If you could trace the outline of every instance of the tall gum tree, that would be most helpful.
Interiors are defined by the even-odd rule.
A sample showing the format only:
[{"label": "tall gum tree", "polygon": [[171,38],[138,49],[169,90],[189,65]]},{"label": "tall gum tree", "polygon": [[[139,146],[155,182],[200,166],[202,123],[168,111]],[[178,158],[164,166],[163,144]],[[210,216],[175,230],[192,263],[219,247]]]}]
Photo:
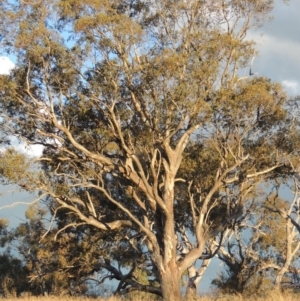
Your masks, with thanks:
[{"label": "tall gum tree", "polygon": [[121,282],[120,291],[142,290],[161,295],[165,300],[176,301],[181,299],[180,278],[202,256],[208,241],[224,232],[230,220],[238,218],[243,212],[243,205],[259,184],[289,171],[289,162],[296,153],[298,140],[293,140],[297,123],[291,114],[291,105],[280,85],[262,77],[239,78],[239,70],[248,66],[255,52],[254,43],[246,39],[248,29],[262,24],[274,5],[272,0],[157,1],[143,0],[111,1],[46,0],[38,3],[22,1],[1,1],[2,47],[17,56],[17,67],[9,76],[0,76],[0,94],[1,134],[4,142],[13,136],[30,145],[44,145],[42,157],[30,160],[10,149],[1,154],[1,175],[6,179],[28,191],[39,191],[39,198],[53,202],[58,210],[68,210],[74,217],[73,228],[78,223],[91,225],[102,231],[110,231],[121,228],[130,230],[133,247],[137,235],[152,275],[156,277],[160,287],[137,283],[131,273],[122,276],[108,257],[98,262]]},{"label": "tall gum tree", "polygon": [[[299,285],[298,274],[297,262],[299,255],[300,242],[299,239],[299,191],[299,172],[294,169],[293,178],[288,183],[290,191],[293,195],[293,199],[290,201],[283,200],[279,197],[280,189],[283,184],[279,182],[275,183],[274,188],[274,193],[270,195],[264,203],[267,216],[269,212],[271,217],[267,218],[268,222],[266,228],[270,233],[265,237],[261,238],[262,247],[269,247],[268,243],[276,247],[274,252],[277,256],[272,258],[274,262],[273,268],[276,272],[275,283],[275,288],[279,289],[289,287],[295,287]],[[278,227],[279,223],[281,223],[282,227]],[[275,223],[277,223],[277,227],[275,227]]]}]

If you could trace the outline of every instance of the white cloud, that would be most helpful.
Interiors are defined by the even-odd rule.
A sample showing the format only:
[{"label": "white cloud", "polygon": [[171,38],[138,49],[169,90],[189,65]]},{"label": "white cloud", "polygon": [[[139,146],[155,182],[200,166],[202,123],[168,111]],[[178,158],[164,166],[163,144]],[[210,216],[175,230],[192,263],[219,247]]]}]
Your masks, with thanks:
[{"label": "white cloud", "polygon": [[[4,146],[0,147],[0,153],[2,153],[10,146],[14,148],[14,149],[20,153],[25,154],[30,157],[33,158],[37,158],[42,156],[44,148],[44,146],[40,144],[29,145],[24,141],[19,141],[16,137],[12,136],[9,137],[10,142],[9,146]],[[58,139],[47,138],[45,143],[52,144],[56,147],[58,148],[63,145],[62,144]]]},{"label": "white cloud", "polygon": [[257,49],[259,54],[256,58],[253,65],[253,71],[258,72],[260,76],[264,76],[270,78],[272,81],[281,82],[289,95],[294,96],[300,93],[300,74],[299,70],[300,60],[300,43],[296,40],[288,39],[284,40],[277,36],[269,34],[260,36],[258,32],[251,32],[250,38],[257,42]]},{"label": "white cloud", "polygon": [[298,82],[291,80],[284,80],[283,79],[282,84],[285,88],[289,94],[293,96],[298,95],[300,94],[300,84]]},{"label": "white cloud", "polygon": [[28,145],[24,142],[20,142],[16,137],[11,137],[10,140],[11,144],[15,149],[21,153],[26,154],[31,157],[39,157],[42,155],[43,149],[44,147],[41,145]]},{"label": "white cloud", "polygon": [[272,22],[268,22],[262,27],[257,30],[251,30],[248,38],[253,39],[257,44],[257,48],[259,55],[254,62],[253,70],[259,73],[260,76],[265,76],[274,81],[281,82],[288,93],[293,96],[300,93],[300,71],[299,67],[300,63],[300,41],[299,34],[300,18],[297,16],[300,8],[300,0],[290,0],[288,5],[284,4],[282,0],[275,0],[275,8],[273,12],[274,18]]},{"label": "white cloud", "polygon": [[[16,137],[12,136],[10,138],[10,142],[11,146],[15,148],[18,152],[28,155],[29,157],[36,158],[41,157],[44,149],[44,146],[40,144],[30,145],[23,141],[19,141]],[[62,144],[58,139],[46,138],[46,143],[52,144],[57,147],[63,146],[62,145]],[[0,152],[4,150],[0,148]]]},{"label": "white cloud", "polygon": [[0,75],[9,75],[11,71],[11,70],[15,68],[15,65],[8,57],[2,56],[0,58]]}]

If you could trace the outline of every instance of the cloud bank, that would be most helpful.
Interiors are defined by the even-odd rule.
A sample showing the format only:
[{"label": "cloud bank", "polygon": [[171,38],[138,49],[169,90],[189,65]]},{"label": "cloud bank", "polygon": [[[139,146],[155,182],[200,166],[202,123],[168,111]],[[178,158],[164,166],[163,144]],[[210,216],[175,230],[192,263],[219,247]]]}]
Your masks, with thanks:
[{"label": "cloud bank", "polygon": [[15,64],[7,57],[3,56],[0,56],[0,75],[9,75],[11,71],[15,68]]}]

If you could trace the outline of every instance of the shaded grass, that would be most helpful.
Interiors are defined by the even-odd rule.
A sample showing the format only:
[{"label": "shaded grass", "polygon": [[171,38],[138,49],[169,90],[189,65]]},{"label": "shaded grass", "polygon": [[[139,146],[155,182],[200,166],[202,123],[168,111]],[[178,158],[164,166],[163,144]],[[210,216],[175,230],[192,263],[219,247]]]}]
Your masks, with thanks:
[{"label": "shaded grass", "polygon": [[[244,296],[236,294],[221,294],[217,296],[208,296],[210,295],[194,298],[188,299],[184,299],[184,301],[251,301],[300,301],[300,293],[286,292],[271,291],[271,292],[259,296]],[[11,301],[95,301],[95,298],[73,297],[69,296],[57,297],[39,297],[25,296],[27,297],[13,298],[0,298],[0,300]],[[156,298],[143,296],[133,295],[128,295],[122,298],[114,296],[107,298],[97,298],[96,301],[150,301],[159,300]]]}]

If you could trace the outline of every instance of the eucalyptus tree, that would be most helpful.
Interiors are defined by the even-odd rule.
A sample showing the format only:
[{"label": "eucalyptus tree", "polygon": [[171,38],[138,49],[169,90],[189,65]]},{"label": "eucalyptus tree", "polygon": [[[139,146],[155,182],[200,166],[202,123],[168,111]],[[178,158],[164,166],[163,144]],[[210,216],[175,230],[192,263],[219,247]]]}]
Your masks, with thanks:
[{"label": "eucalyptus tree", "polygon": [[265,202],[260,198],[257,200],[253,201],[247,209],[243,218],[238,222],[233,223],[231,229],[229,237],[219,249],[217,256],[221,261],[223,265],[221,272],[212,282],[220,292],[231,293],[240,293],[244,295],[251,295],[259,293],[266,293],[273,287],[274,273],[272,273],[277,266],[274,260],[282,250],[277,246],[284,243],[284,225],[277,219],[269,215],[263,206]]},{"label": "eucalyptus tree", "polygon": [[[2,47],[17,57],[17,66],[10,76],[0,76],[0,111],[3,142],[13,136],[30,145],[43,145],[43,155],[31,160],[11,149],[1,154],[1,172],[4,178],[28,191],[39,191],[39,197],[55,203],[56,212],[66,210],[75,219],[63,228],[85,225],[94,226],[98,231],[109,232],[122,228],[130,234],[125,237],[133,248],[138,246],[143,254],[151,276],[147,285],[134,280],[135,257],[129,272],[123,275],[106,256],[98,263],[120,281],[119,291],[143,290],[163,296],[164,300],[177,300],[181,299],[180,278],[204,254],[207,241],[223,232],[232,219],[237,219],[243,212],[243,205],[256,189],[258,184],[288,172],[289,161],[296,155],[297,141],[293,140],[296,123],[291,116],[290,103],[280,85],[265,78],[252,75],[247,78],[239,77],[241,69],[247,67],[255,54],[255,43],[247,39],[248,29],[262,25],[274,5],[272,0],[158,1],[142,0],[110,1],[46,0],[41,2],[1,1]],[[113,257],[114,248],[109,255]]]},{"label": "eucalyptus tree", "polygon": [[[299,250],[300,246],[299,233],[299,191],[298,174],[295,169],[293,176],[283,179],[277,179],[272,183],[268,189],[264,188],[264,195],[262,195],[246,209],[246,213],[238,222],[233,224],[230,230],[230,234],[224,244],[219,249],[217,256],[223,263],[224,267],[220,275],[213,280],[213,284],[215,284],[220,291],[231,292],[235,292],[252,295],[258,292],[267,292],[271,289],[297,289],[299,286]],[[216,248],[217,242],[212,245]],[[247,234],[243,233],[245,230]]]},{"label": "eucalyptus tree", "polygon": [[266,224],[266,229],[268,233],[265,237],[261,237],[261,244],[263,248],[268,250],[273,256],[273,268],[275,271],[275,287],[279,289],[284,288],[298,288],[300,283],[299,274],[299,253],[300,245],[299,226],[300,222],[299,201],[299,172],[295,172],[290,182],[284,185],[289,187],[293,195],[292,200],[285,200],[280,197],[280,189],[282,189],[283,183],[276,183],[274,189],[274,193],[270,195],[264,203],[266,220],[268,221]]}]

